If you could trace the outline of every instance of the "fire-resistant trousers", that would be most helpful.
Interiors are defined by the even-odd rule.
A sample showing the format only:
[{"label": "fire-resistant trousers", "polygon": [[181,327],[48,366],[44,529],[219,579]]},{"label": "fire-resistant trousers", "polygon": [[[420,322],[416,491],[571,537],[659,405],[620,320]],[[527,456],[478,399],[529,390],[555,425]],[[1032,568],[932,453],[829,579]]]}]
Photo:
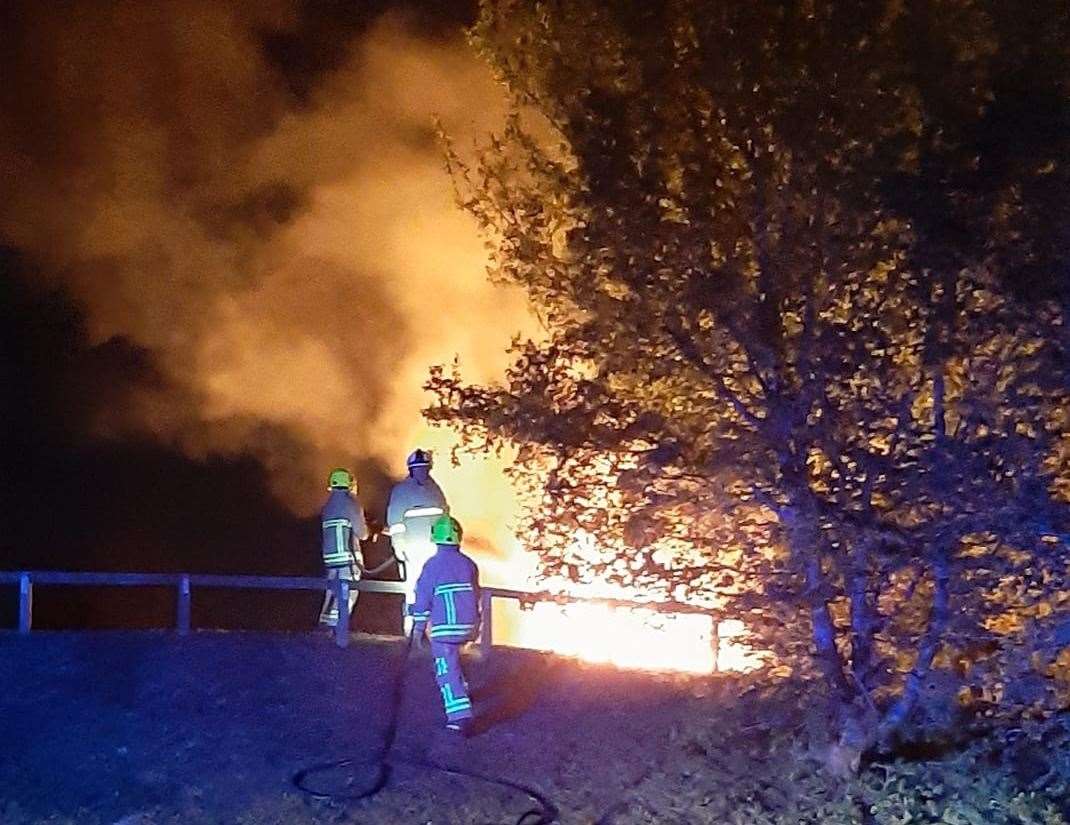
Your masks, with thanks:
[{"label": "fire-resistant trousers", "polygon": [[472,707],[468,692],[468,686],[462,669],[460,652],[463,643],[447,642],[431,639],[430,646],[435,668],[436,681],[440,691],[447,720],[447,723],[472,718]]},{"label": "fire-resistant trousers", "polygon": [[[354,564],[346,566],[326,567],[326,575],[328,579],[333,580],[340,578],[348,580],[352,583],[350,588],[348,610],[350,616],[356,604],[359,592],[354,585],[359,579],[359,573]],[[334,627],[338,621],[339,614],[333,586],[326,589],[319,620],[320,624]]]}]

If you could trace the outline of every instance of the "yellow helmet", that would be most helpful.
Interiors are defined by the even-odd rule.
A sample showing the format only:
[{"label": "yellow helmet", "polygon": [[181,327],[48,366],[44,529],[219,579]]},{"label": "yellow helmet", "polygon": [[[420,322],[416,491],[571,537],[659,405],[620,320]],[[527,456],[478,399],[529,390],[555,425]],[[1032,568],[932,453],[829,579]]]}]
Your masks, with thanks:
[{"label": "yellow helmet", "polygon": [[344,489],[355,490],[356,486],[355,480],[352,474],[346,468],[336,468],[330,472],[328,483],[328,489]]}]

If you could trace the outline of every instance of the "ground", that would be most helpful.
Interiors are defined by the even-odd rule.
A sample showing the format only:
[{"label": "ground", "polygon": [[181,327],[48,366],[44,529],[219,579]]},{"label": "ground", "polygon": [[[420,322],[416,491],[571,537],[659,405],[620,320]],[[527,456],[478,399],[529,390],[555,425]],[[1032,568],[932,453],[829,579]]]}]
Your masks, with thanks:
[{"label": "ground", "polygon": [[[417,653],[406,663],[400,641],[358,636],[348,649],[337,649],[326,635],[205,631],[181,638],[167,632],[70,632],[0,633],[0,821],[5,825],[179,825],[318,825],[322,823],[508,825],[532,805],[523,794],[490,783],[399,765],[384,792],[357,804],[316,800],[301,794],[290,782],[300,768],[335,759],[373,760],[389,724],[396,677],[404,678],[395,757],[458,767],[526,784],[541,791],[560,809],[559,823],[610,825],[882,825],[937,822],[967,825],[1059,825],[1066,821],[1051,798],[1031,792],[993,758],[1000,748],[982,742],[937,761],[872,765],[854,782],[831,781],[798,742],[806,709],[795,692],[788,701],[757,692],[754,681],[734,676],[682,677],[590,666],[543,654],[497,648],[490,660],[468,660],[482,730],[466,742],[445,733],[428,656]],[[320,775],[323,784],[351,793],[375,780],[372,765]]]},{"label": "ground", "polygon": [[[294,772],[309,764],[349,756],[363,759],[375,754],[389,718],[392,687],[405,652],[401,642],[363,637],[346,649],[337,649],[326,635],[202,632],[183,638],[161,632],[46,632],[0,635],[0,719],[5,720],[0,765],[0,807],[9,822],[63,821],[112,823],[139,812],[186,821],[270,821],[271,812],[300,810],[313,822],[339,820],[336,806],[303,799],[289,783]],[[485,731],[465,742],[445,733],[428,657],[416,653],[406,666],[397,753],[496,774],[552,791],[564,821],[584,822],[622,801],[631,786],[657,768],[648,759],[702,698],[695,696],[720,689],[721,679],[678,679],[586,666],[541,654],[498,649],[488,662],[470,659],[471,678]],[[460,823],[477,821],[507,822],[531,805],[521,794],[484,783],[400,767],[390,787],[373,800],[358,804],[360,821]],[[322,777],[343,790],[352,770]],[[356,783],[372,779],[371,769],[356,772]]]}]

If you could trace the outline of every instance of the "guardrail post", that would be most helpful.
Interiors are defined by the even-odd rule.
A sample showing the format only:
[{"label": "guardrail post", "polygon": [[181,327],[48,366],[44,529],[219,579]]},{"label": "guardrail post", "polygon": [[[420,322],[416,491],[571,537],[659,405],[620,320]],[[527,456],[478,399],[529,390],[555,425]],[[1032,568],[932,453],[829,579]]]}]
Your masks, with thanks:
[{"label": "guardrail post", "polygon": [[713,660],[713,673],[719,672],[720,636],[719,628],[720,624],[719,617],[711,615],[710,643]]},{"label": "guardrail post", "polygon": [[337,620],[335,628],[335,639],[337,646],[345,648],[348,644],[349,638],[349,602],[350,582],[340,577],[334,581],[337,609]]},{"label": "guardrail post", "polygon": [[484,657],[490,656],[493,643],[493,618],[492,607],[493,593],[485,589],[480,595],[482,619],[480,637],[480,650]]},{"label": "guardrail post", "polygon": [[21,573],[19,579],[19,633],[28,633],[32,627],[32,603],[33,595],[32,590],[33,586],[29,573]]},{"label": "guardrail post", "polygon": [[176,622],[177,632],[181,635],[189,634],[191,622],[191,599],[190,578],[188,574],[182,574],[180,578],[177,591]]}]

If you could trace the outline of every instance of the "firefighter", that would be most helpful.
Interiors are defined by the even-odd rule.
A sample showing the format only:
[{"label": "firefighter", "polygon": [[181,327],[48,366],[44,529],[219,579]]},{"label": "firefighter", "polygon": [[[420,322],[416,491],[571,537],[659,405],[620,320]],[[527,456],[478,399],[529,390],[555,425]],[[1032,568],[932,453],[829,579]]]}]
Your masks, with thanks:
[{"label": "firefighter", "polygon": [[437,549],[424,566],[416,585],[416,599],[412,609],[414,642],[421,648],[426,647],[428,635],[437,683],[441,694],[448,729],[465,735],[469,733],[472,716],[472,706],[461,664],[461,647],[477,637],[481,620],[479,574],[476,563],[459,549],[463,531],[455,518],[444,515],[434,522],[430,536]]},{"label": "firefighter", "polygon": [[417,448],[407,459],[408,477],[393,487],[388,500],[386,521],[394,555],[399,560],[406,592],[403,613],[404,631],[406,635],[412,631],[410,609],[415,597],[415,587],[424,564],[436,551],[430,538],[431,528],[438,518],[450,512],[441,489],[430,475],[432,460],[431,453]]},{"label": "firefighter", "polygon": [[[337,468],[331,471],[328,481],[329,496],[321,511],[322,553],[327,579],[344,579],[351,582],[348,609],[350,615],[357,601],[358,592],[355,586],[361,575],[363,560],[359,542],[368,538],[369,532],[361,506],[356,497],[356,484],[353,476],[346,468]],[[339,618],[338,605],[333,588],[327,587],[319,621],[321,625],[335,627]]]}]

